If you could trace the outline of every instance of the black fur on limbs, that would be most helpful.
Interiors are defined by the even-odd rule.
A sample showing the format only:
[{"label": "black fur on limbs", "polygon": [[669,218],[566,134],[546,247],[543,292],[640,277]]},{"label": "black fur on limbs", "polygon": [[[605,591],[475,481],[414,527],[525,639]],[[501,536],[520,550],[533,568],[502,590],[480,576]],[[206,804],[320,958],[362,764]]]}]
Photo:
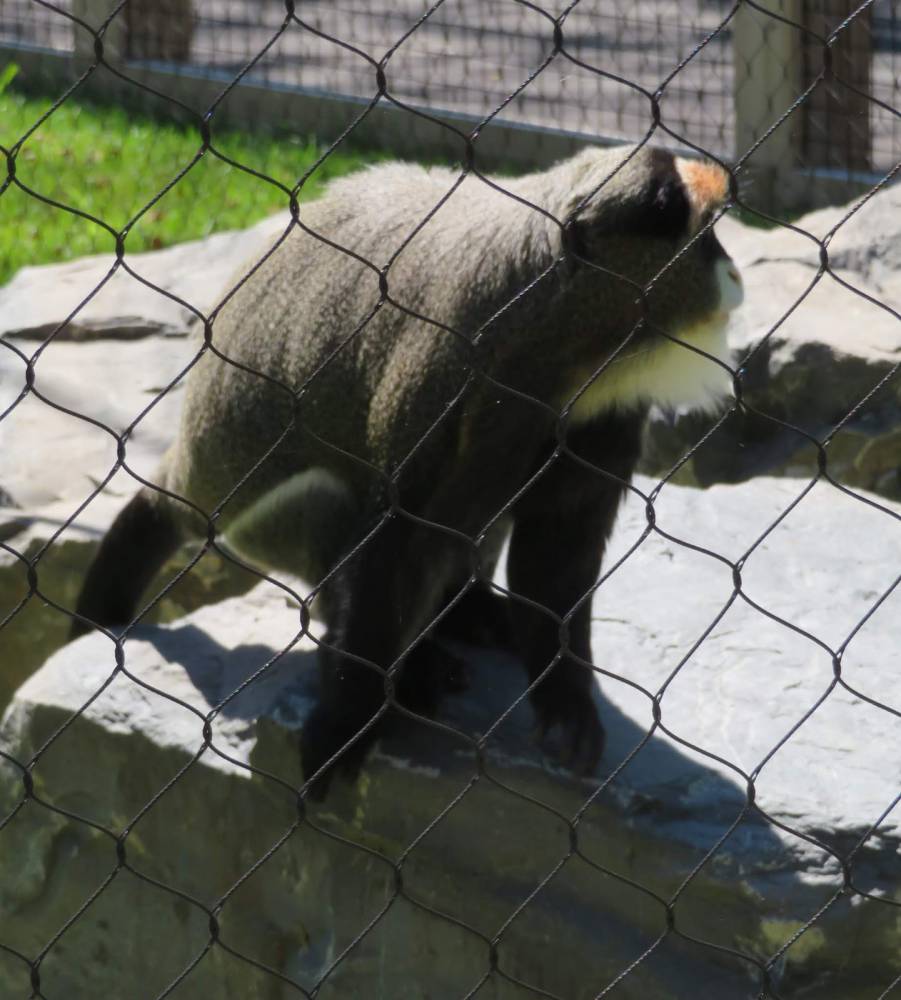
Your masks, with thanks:
[{"label": "black fur on limbs", "polygon": [[[544,171],[490,183],[446,169],[389,162],[335,181],[263,260],[252,260],[235,276],[213,326],[216,350],[202,354],[188,376],[180,429],[153,480],[170,496],[143,489],[117,518],[86,578],[74,633],[133,621],[144,590],[182,536],[203,539],[209,523],[195,511],[216,512],[216,530],[244,561],[319,585],[313,611],[326,627],[320,654],[321,696],[301,736],[302,765],[308,793],[322,797],[335,770],[354,775],[387,718],[401,707],[434,716],[445,693],[466,683],[446,639],[503,642],[522,661],[540,733],[551,733],[574,770],[592,772],[603,750],[604,734],[595,704],[590,643],[590,601],[619,503],[639,456],[642,424],[649,405],[713,409],[730,387],[727,316],[742,300],[741,278],[710,226],[730,197],[730,176],[719,164],[688,160],[649,146],[587,149]],[[475,554],[484,580],[492,578],[504,537],[509,532],[507,576],[511,597],[502,599],[483,583],[442,616],[471,579]]]},{"label": "black fur on limbs", "polygon": [[[566,438],[568,453],[560,453],[514,507],[507,569],[509,600],[479,585],[468,591],[433,631],[418,642],[404,660],[398,662],[397,621],[414,612],[428,586],[429,565],[417,558],[417,527],[400,517],[391,520],[341,575],[339,607],[320,654],[322,697],[302,733],[301,748],[305,776],[319,775],[311,789],[312,798],[324,798],[336,767],[353,780],[391,707],[385,691],[396,687],[396,701],[419,714],[434,716],[443,694],[465,687],[465,672],[439,641],[449,638],[506,646],[522,660],[529,684],[539,681],[529,694],[542,738],[556,728],[562,737],[566,762],[579,773],[593,772],[603,752],[604,732],[592,695],[594,681],[590,643],[591,591],[599,575],[604,550],[621,499],[638,458],[643,414],[608,415],[572,429]],[[566,650],[561,649],[559,620],[573,611]],[[433,619],[445,605],[440,599],[426,617]],[[550,439],[541,457],[542,466],[554,450]]]}]

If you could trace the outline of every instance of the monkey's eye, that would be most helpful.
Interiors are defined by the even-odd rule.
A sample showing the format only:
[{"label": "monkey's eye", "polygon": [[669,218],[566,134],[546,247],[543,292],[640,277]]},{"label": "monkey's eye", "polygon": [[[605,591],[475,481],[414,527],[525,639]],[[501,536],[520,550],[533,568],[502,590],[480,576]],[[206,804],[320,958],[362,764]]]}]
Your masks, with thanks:
[{"label": "monkey's eye", "polygon": [[652,179],[648,192],[649,202],[646,212],[647,235],[665,239],[676,240],[688,234],[691,207],[683,183],[674,170],[669,174]]},{"label": "monkey's eye", "polygon": [[648,177],[641,195],[630,204],[621,228],[628,235],[676,241],[688,236],[691,213],[691,204],[684,182],[677,169],[675,156],[665,150],[653,149],[648,154]]}]

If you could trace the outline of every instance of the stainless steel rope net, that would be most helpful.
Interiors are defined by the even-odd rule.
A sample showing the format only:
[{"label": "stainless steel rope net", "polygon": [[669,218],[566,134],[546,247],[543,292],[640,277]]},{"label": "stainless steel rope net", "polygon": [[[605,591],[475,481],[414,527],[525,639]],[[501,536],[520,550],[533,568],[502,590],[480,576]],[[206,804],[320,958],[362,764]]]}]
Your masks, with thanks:
[{"label": "stainless steel rope net", "polygon": [[[114,257],[104,280],[86,293],[70,314],[29,353],[20,342],[0,340],[3,351],[12,356],[21,373],[21,389],[0,417],[1,422],[30,396],[76,421],[87,421],[116,443],[117,458],[105,477],[58,526],[38,552],[27,555],[16,548],[15,539],[0,542],[0,548],[20,563],[26,586],[23,598],[4,612],[0,632],[30,604],[41,601],[61,615],[73,618],[73,608],[64,606],[42,589],[42,564],[52,547],[63,543],[67,531],[121,471],[142,485],[162,489],[129,465],[129,441],[135,431],[206,355],[216,356],[223,365],[239,365],[217,347],[216,319],[237,288],[230,289],[215,308],[208,312],[149,281],[133,261],[128,238],[134,226],[204,158],[215,158],[279,189],[290,217],[280,238],[260,259],[261,266],[294,230],[301,229],[368,268],[379,291],[366,318],[344,336],[339,350],[349,350],[372,317],[386,305],[419,320],[456,341],[467,360],[467,381],[493,377],[480,370],[471,346],[498,319],[495,314],[481,330],[454,330],[435,318],[417,313],[392,294],[392,267],[417,234],[441,209],[465,179],[478,181],[509,197],[522,199],[505,188],[503,180],[488,174],[480,164],[480,141],[511,103],[534,87],[548,67],[569,64],[628,91],[634,100],[644,105],[644,122],[634,133],[635,153],[651,143],[674,146],[715,160],[728,170],[731,184],[727,206],[708,227],[727,211],[743,210],[760,222],[785,227],[815,245],[818,260],[803,291],[749,352],[728,368],[734,396],[699,439],[650,490],[628,483],[629,495],[644,507],[645,526],[629,550],[604,567],[601,578],[581,600],[580,605],[616,583],[618,572],[649,538],[656,537],[708,559],[731,575],[732,585],[719,610],[684,654],[676,657],[664,682],[654,689],[597,664],[593,668],[603,682],[627,684],[647,701],[648,728],[624,758],[604,761],[604,778],[585,786],[577,808],[566,809],[520,788],[492,758],[491,748],[504,724],[542,678],[533,681],[476,735],[410,710],[397,702],[394,681],[398,664],[368,666],[382,675],[385,691],[383,707],[365,728],[373,727],[388,713],[407,717],[411,726],[453,741],[467,756],[469,772],[461,786],[400,851],[388,852],[362,830],[357,838],[336,827],[309,798],[310,782],[287,780],[279,768],[237,758],[216,733],[238,698],[267,679],[301,642],[323,643],[311,630],[310,601],[315,592],[302,592],[276,576],[245,565],[223,544],[216,529],[220,513],[303,418],[301,405],[312,383],[335,358],[331,357],[302,385],[285,385],[266,372],[243,367],[251,376],[275,383],[291,402],[291,418],[276,441],[261,452],[257,462],[213,510],[194,510],[206,525],[206,539],[195,548],[185,566],[159,589],[123,632],[104,630],[109,671],[103,685],[85,694],[84,703],[61,725],[53,727],[29,756],[21,757],[0,745],[0,759],[19,776],[19,796],[0,820],[0,851],[4,832],[34,816],[51,814],[60,826],[75,825],[107,845],[108,865],[79,906],[68,913],[38,950],[26,951],[17,946],[15,930],[0,932],[0,948],[8,965],[19,967],[25,996],[54,1000],[62,995],[54,990],[46,968],[55,960],[70,963],[90,962],[97,959],[67,946],[79,924],[93,921],[103,897],[122,890],[125,883],[146,898],[163,898],[191,912],[202,929],[190,955],[160,990],[153,986],[145,996],[198,996],[192,990],[200,965],[214,961],[232,962],[253,967],[259,975],[260,996],[298,996],[343,995],[333,987],[340,970],[354,959],[362,942],[388,924],[402,907],[424,921],[439,921],[480,945],[482,962],[465,971],[469,986],[457,995],[467,997],[503,995],[561,998],[558,994],[523,978],[505,960],[505,944],[514,925],[575,866],[587,879],[610,880],[631,891],[643,906],[655,912],[659,929],[610,980],[584,983],[584,997],[627,997],[641,970],[675,940],[743,970],[749,984],[746,996],[772,1000],[798,995],[782,986],[779,974],[787,951],[805,937],[815,935],[819,923],[832,908],[852,902],[882,907],[886,921],[898,921],[899,898],[859,882],[854,865],[899,801],[897,775],[886,775],[884,812],[865,818],[866,831],[853,842],[838,846],[826,836],[818,837],[766,812],[757,799],[757,781],[774,758],[837,691],[844,691],[877,711],[899,717],[900,706],[883,702],[871,691],[862,691],[842,671],[846,650],[891,597],[900,579],[897,565],[887,565],[884,587],[870,597],[868,608],[840,643],[831,643],[756,600],[743,587],[744,573],[755,554],[796,510],[803,516],[805,500],[816,487],[830,489],[880,514],[888,537],[897,530],[898,514],[888,506],[843,484],[830,469],[830,447],[837,435],[881,393],[898,384],[898,363],[870,388],[843,417],[817,434],[756,407],[746,398],[745,379],[749,367],[783,323],[799,309],[820,283],[833,281],[843,285],[849,297],[862,299],[898,319],[897,307],[855,287],[834,270],[829,254],[833,238],[868,202],[895,179],[899,164],[894,165],[848,208],[843,217],[822,238],[753,207],[743,194],[743,179],[756,153],[793,114],[821,88],[850,86],[834,73],[831,54],[836,42],[872,4],[868,0],[824,34],[807,39],[821,58],[820,68],[792,105],[774,116],[771,127],[732,164],[693,143],[668,123],[665,98],[707,47],[720,43],[742,3],[723,7],[720,20],[681,57],[673,60],[655,88],[648,88],[577,56],[567,34],[580,0],[564,6],[510,0],[510,7],[528,10],[545,25],[543,53],[487,115],[472,126],[461,123],[457,127],[397,96],[392,89],[392,69],[410,39],[437,18],[451,16],[451,0],[438,0],[398,32],[392,44],[376,57],[353,40],[326,32],[307,19],[305,3],[286,0],[266,38],[208,107],[195,108],[130,76],[127,68],[106,59],[104,46],[112,25],[125,16],[126,0],[114,6],[103,23],[88,24],[62,5],[36,0],[33,5],[46,18],[70,24],[76,32],[92,36],[94,58],[33,125],[10,146],[3,149],[5,175],[0,194],[15,190],[102,229],[107,235]],[[54,128],[54,114],[67,102],[77,100],[87,80],[108,73],[178,110],[196,129],[196,151],[190,160],[173,171],[172,179],[121,227],[69,204],[51,199],[29,186],[27,172],[19,168],[22,156],[42,130]],[[680,676],[692,669],[693,657],[731,608],[741,605],[807,645],[822,667],[822,690],[813,702],[785,723],[783,735],[751,769],[742,768],[692,741],[689,733],[668,726],[667,693]],[[206,712],[130,669],[129,646],[136,627],[202,560],[213,553],[265,581],[284,595],[286,621],[292,620],[293,635],[274,652],[262,652],[255,670],[215,697]],[[354,138],[355,131],[377,108],[386,107],[449,132],[458,148],[457,181],[409,233],[387,260],[369,260],[305,224],[304,203],[311,176],[335,151]],[[118,271],[128,273],[135,281],[191,311],[201,332],[194,355],[120,432],[54,397],[40,386],[41,357]],[[246,167],[217,146],[217,115],[224,102],[283,40],[304,33],[312,34],[354,62],[358,73],[369,74],[372,97],[335,140],[323,148],[314,165],[290,185]],[[668,892],[642,882],[641,872],[627,873],[584,842],[585,820],[606,796],[615,793],[623,774],[654,738],[662,735],[701,760],[715,761],[730,771],[743,794],[719,836],[701,852],[686,874]],[[682,467],[736,415],[750,416],[807,442],[816,454],[816,472],[796,495],[761,532],[741,540],[742,550],[737,558],[685,539],[658,520],[655,504]],[[700,937],[682,917],[680,908],[702,870],[715,866],[725,844],[748,822],[770,827],[821,852],[840,872],[839,883],[805,921],[775,942],[770,954]],[[505,918],[488,930],[444,908],[440,898],[420,895],[410,875],[419,847],[466,802],[487,788],[519,807],[533,810],[537,823],[551,822],[563,833],[560,852],[523,894],[510,894]],[[314,973],[301,974],[247,951],[239,935],[229,933],[229,917],[246,903],[247,890],[266,867],[279,864],[287,845],[302,838],[312,851],[319,842],[341,852],[348,865],[362,864],[364,873],[376,870],[384,896],[375,907],[361,907],[356,932],[340,942]],[[52,753],[65,753],[71,728],[114,683],[136,685],[164,709],[179,710],[193,734],[193,755],[181,754],[167,779],[146,789],[140,809],[122,812],[113,822],[100,822],[67,798],[65,790],[49,786],[42,780],[42,765]],[[191,795],[192,782],[198,781],[198,767],[213,760],[246,773],[271,791],[282,805],[282,835],[266,843],[251,842],[243,871],[230,873],[226,888],[215,895],[202,896],[156,877],[144,833],[151,815],[162,811],[179,794]],[[369,472],[381,478],[390,501],[384,516],[346,558],[354,558],[394,519],[422,519],[402,507],[396,486],[398,478],[426,441],[426,434],[397,468],[380,469],[353,455],[350,459],[367,465]],[[566,416],[574,401],[555,416],[559,433],[555,449],[532,479],[497,512],[495,520],[503,519],[529,485],[563,455],[585,464],[568,446]],[[527,600],[480,576],[477,538],[462,537],[446,524],[430,523],[427,528],[471,547],[473,571],[466,588],[486,582],[510,601]],[[216,835],[211,830],[173,830],[174,850],[188,849],[177,838],[194,839],[195,849],[216,852]],[[547,608],[539,608],[560,625],[561,647],[543,675],[567,652],[566,624],[576,609],[562,618]],[[874,1000],[901,995],[901,976],[887,970],[883,992],[873,994]],[[500,312],[510,308],[545,276],[537,274]],[[524,394],[493,378],[500,399]],[[448,401],[429,434],[451,413],[461,393]],[[646,287],[635,287],[636,295],[644,301],[652,292],[660,273]],[[412,985],[410,995],[431,996],[427,984]],[[108,929],[110,952],[117,953],[116,927]],[[879,101],[883,113],[899,118],[899,112],[888,103]],[[782,18],[747,0],[742,1],[765,16]],[[602,377],[611,360],[592,374],[588,384]],[[596,475],[609,478],[612,474],[601,468],[591,469]],[[810,28],[794,23],[796,30],[811,35]],[[526,203],[529,208],[548,215],[541,206]],[[566,219],[553,219],[563,233]],[[860,95],[870,103],[879,100],[870,94]],[[699,349],[683,344],[684,349],[703,354]],[[646,311],[639,325],[651,322]],[[320,438],[321,447],[337,447]],[[619,277],[631,286],[635,283],[625,275]],[[154,940],[146,940],[145,947],[153,950]],[[240,282],[252,280],[255,269]],[[446,612],[443,608],[430,627]],[[708,354],[711,363],[723,364]],[[546,408],[537,398],[533,405]]]}]

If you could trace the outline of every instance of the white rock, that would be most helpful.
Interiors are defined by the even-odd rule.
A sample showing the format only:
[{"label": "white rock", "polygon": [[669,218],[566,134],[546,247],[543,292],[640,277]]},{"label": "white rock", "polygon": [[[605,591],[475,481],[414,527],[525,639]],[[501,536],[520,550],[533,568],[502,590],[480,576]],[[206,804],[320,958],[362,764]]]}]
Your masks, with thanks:
[{"label": "white rock", "polygon": [[[897,576],[901,545],[897,505],[883,509],[819,483],[757,545],[741,566],[743,594],[734,600],[731,568],[693,545],[734,561],[746,554],[806,488],[803,481],[763,479],[699,492],[667,486],[655,503],[657,527],[601,585],[594,600],[594,656],[607,675],[599,682],[608,741],[600,775],[616,775],[576,825],[580,857],[571,856],[567,824],[596,788],[545,762],[530,740],[531,712],[523,703],[489,741],[487,773],[465,792],[477,772],[470,741],[441,735],[424,723],[400,723],[381,741],[354,789],[338,780],[327,803],[298,827],[292,790],[300,782],[295,735],[316,695],[315,656],[308,639],[273,661],[299,632],[298,608],[272,584],[126,641],[125,672],[116,673],[112,643],[92,635],[59,652],[19,690],[0,727],[0,748],[23,764],[58,731],[32,770],[38,797],[119,832],[129,826],[124,848],[130,867],[211,906],[226,895],[219,917],[223,942],[310,989],[383,909],[385,914],[326,979],[335,996],[462,996],[490,969],[485,939],[433,913],[437,910],[491,938],[500,928],[499,965],[508,974],[557,996],[595,996],[665,931],[664,901],[676,894],[675,925],[680,932],[771,964],[774,991],[815,989],[824,1000],[857,1000],[878,995],[898,972],[898,923],[882,896],[897,898],[901,820],[891,811],[901,772],[901,683],[891,660],[901,641],[897,590],[883,599]],[[208,943],[207,917],[198,907],[122,872],[70,931],[41,967],[61,996],[159,993]],[[114,842],[92,828],[30,801],[6,826],[5,836],[20,875],[0,882],[0,912],[11,915],[9,945],[32,955],[116,866]],[[718,999],[758,994],[761,975],[752,963],[668,935],[621,984],[624,997],[690,997],[700,982]],[[449,699],[440,718],[463,733],[485,732],[525,688],[521,672],[509,658],[472,652],[472,690]],[[296,994],[216,947],[189,975],[189,995],[240,998]],[[619,520],[606,565],[609,569],[639,541],[647,524],[643,500],[632,497]],[[23,787],[15,764],[0,768],[0,802],[13,809]],[[747,804],[744,773],[756,770],[756,805],[787,829],[772,826]],[[853,885],[875,898],[843,895],[839,855],[849,859]],[[843,645],[842,676],[853,691],[833,686],[832,654]],[[663,686],[660,727],[654,733],[650,696]],[[403,897],[387,859],[402,860]],[[116,962],[87,961],[103,943]],[[816,915],[816,922],[782,955],[776,955]],[[20,982],[0,964],[8,994]],[[204,748],[203,717],[209,718],[212,746]],[[274,857],[240,881],[274,847]]]},{"label": "white rock", "polygon": [[[40,396],[29,392],[0,424],[4,457],[1,473],[5,487],[20,506],[34,509],[67,500],[73,510],[104,480],[116,461],[116,437],[92,421],[103,424],[119,435],[157,399],[159,393],[186,367],[201,345],[197,339],[153,336],[132,342],[98,341],[80,343],[52,342],[35,364],[35,387]],[[127,443],[127,463],[137,474],[152,479],[161,455],[175,437],[184,383],[180,383],[155,403],[138,424]],[[5,407],[18,397],[24,384],[24,364],[7,352],[0,353],[0,406]],[[110,492],[126,497],[139,487],[124,474]],[[18,347],[36,345],[17,339]]]},{"label": "white rock", "polygon": [[205,314],[217,304],[229,280],[245,261],[287,226],[287,216],[281,214],[269,217],[246,231],[226,232],[157,251],[126,253],[124,259],[134,276],[123,267],[114,270],[115,256],[110,254],[95,255],[70,262],[22,268],[0,292],[0,336],[19,336],[42,340],[69,319],[58,335],[64,339],[107,338],[138,338],[153,334],[183,334],[196,317],[195,309]]}]

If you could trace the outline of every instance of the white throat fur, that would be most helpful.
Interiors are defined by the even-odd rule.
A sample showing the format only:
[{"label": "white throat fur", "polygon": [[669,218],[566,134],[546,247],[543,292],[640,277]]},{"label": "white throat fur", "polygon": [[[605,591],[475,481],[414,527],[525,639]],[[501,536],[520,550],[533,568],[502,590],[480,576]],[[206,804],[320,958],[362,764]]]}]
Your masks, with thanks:
[{"label": "white throat fur", "polygon": [[[728,369],[731,359],[727,335],[730,314],[744,300],[741,277],[732,261],[725,257],[715,265],[720,295],[718,308],[707,320],[678,331],[672,340],[660,334],[643,335],[641,347],[626,345],[573,403],[570,418],[573,423],[586,422],[602,411],[656,404],[668,409],[687,408],[713,412],[730,392],[732,378]],[[570,403],[579,389],[574,386],[570,398],[561,401],[562,407]]]}]

